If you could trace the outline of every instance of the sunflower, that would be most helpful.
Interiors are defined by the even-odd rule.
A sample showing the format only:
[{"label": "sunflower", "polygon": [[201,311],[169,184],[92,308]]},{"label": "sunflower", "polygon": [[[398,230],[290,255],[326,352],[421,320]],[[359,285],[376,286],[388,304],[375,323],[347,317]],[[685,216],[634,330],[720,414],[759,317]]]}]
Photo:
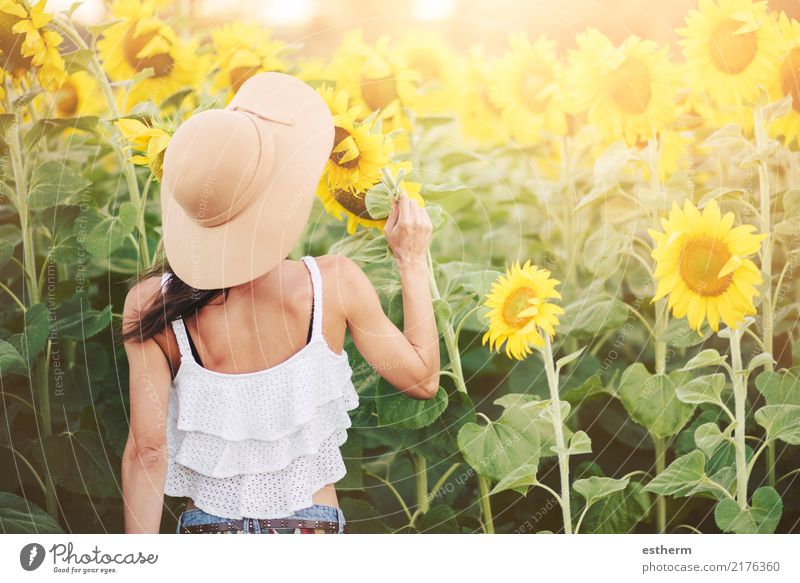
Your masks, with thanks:
[{"label": "sunflower", "polygon": [[138,165],[145,165],[149,166],[154,176],[160,181],[162,176],[164,154],[171,138],[171,134],[163,128],[147,126],[139,120],[128,118],[122,118],[114,122],[131,145],[133,149],[144,153],[144,155],[135,155],[131,157],[130,161]]},{"label": "sunflower", "polygon": [[495,83],[490,87],[490,98],[501,111],[501,118],[505,128],[514,139],[524,145],[534,145],[540,142],[542,130],[557,135],[565,135],[568,130],[567,118],[563,105],[563,81],[562,64],[556,54],[555,42],[541,36],[532,44],[524,33],[508,35],[509,50],[498,64]]},{"label": "sunflower", "polygon": [[751,225],[734,226],[734,214],[729,212],[722,216],[716,201],[711,201],[701,212],[687,199],[682,211],[675,202],[668,218],[662,218],[663,233],[649,229],[649,234],[657,244],[651,255],[656,261],[655,275],[658,281],[654,302],[669,294],[668,306],[676,318],[687,317],[691,328],[698,331],[706,319],[713,330],[718,331],[720,321],[733,329],[748,316],[756,313],[752,298],[760,294],[756,288],[763,281],[757,266],[748,258],[757,252],[765,235],[752,233],[756,229]]},{"label": "sunflower", "polygon": [[259,72],[271,71],[284,72],[288,69],[287,63],[280,54],[287,48],[285,43],[271,38],[269,32],[257,24],[235,22],[221,27],[210,34],[214,57],[214,69],[216,73],[213,78],[212,87],[215,92],[230,91],[227,97],[229,101],[247,79]]},{"label": "sunflower", "polygon": [[[373,218],[366,206],[365,196],[368,189],[359,191],[337,188],[331,188],[328,181],[328,172],[325,172],[318,186],[317,195],[321,200],[326,211],[337,220],[347,220],[347,234],[353,234],[359,226],[365,228],[382,229],[387,219],[377,219]],[[420,193],[421,189],[420,183],[404,179],[398,185],[405,191],[409,198],[416,200],[424,207],[424,200]],[[395,178],[401,168],[408,172],[411,168],[411,164],[407,161],[387,166]],[[378,185],[381,180],[377,179],[372,186]]]},{"label": "sunflower", "polygon": [[106,103],[102,96],[96,80],[94,76],[84,71],[76,71],[68,76],[64,82],[54,94],[53,99],[53,115],[62,118],[67,118],[91,115],[101,115],[107,111]]},{"label": "sunflower", "polygon": [[551,278],[549,270],[538,268],[528,260],[522,267],[516,261],[505,274],[498,277],[486,299],[484,305],[490,309],[486,316],[489,320],[489,330],[483,335],[482,343],[489,341],[490,350],[499,350],[505,341],[507,357],[523,360],[531,352],[531,345],[538,347],[544,346],[543,332],[553,338],[558,321],[558,315],[563,314],[563,308],[548,301],[553,298],[560,299],[561,295],[554,288],[560,282]]},{"label": "sunflower", "polygon": [[389,36],[381,36],[372,47],[364,41],[360,30],[356,29],[345,35],[340,46],[333,57],[328,73],[335,82],[338,89],[347,91],[354,105],[361,106],[360,115],[364,118],[377,110],[385,131],[403,130],[403,134],[394,142],[398,150],[407,151],[409,144],[407,136],[412,128],[404,109],[413,99],[419,80],[419,73],[409,68],[400,54],[389,50]]},{"label": "sunflower", "polygon": [[576,112],[587,112],[588,120],[603,132],[617,139],[623,138],[630,147],[638,140],[646,140],[671,126],[676,118],[675,95],[675,75],[668,57],[666,48],[659,48],[655,42],[630,36],[618,47],[596,29],[591,28],[576,37],[577,49],[570,52],[569,59],[570,67],[568,89],[570,100]]},{"label": "sunflower", "polygon": [[721,103],[741,104],[755,101],[759,92],[759,85],[767,83],[775,69],[780,51],[780,43],[776,25],[768,10],[766,2],[747,0],[699,0],[699,10],[690,10],[685,20],[686,27],[677,29],[677,33],[685,38],[680,41],[685,56],[693,71],[692,85],[703,91],[707,91],[712,98]]},{"label": "sunflower", "polygon": [[344,189],[352,191],[365,191],[381,179],[381,169],[389,164],[392,152],[392,141],[375,129],[374,120],[369,122],[357,122],[360,107],[348,107],[349,96],[345,91],[334,92],[333,87],[324,86],[318,91],[331,109],[335,130],[334,145],[326,167],[328,186],[333,189]]},{"label": "sunflower", "polygon": [[508,142],[508,136],[501,123],[501,109],[496,106],[490,98],[488,89],[492,79],[492,73],[497,65],[496,59],[486,56],[482,47],[473,47],[470,51],[468,56],[457,63],[459,75],[463,81],[460,86],[461,96],[455,101],[458,105],[459,124],[463,133],[466,137],[488,146],[495,146]]},{"label": "sunflower", "polygon": [[112,15],[121,20],[104,31],[102,39],[96,43],[106,71],[113,81],[128,81],[146,69],[152,68],[153,75],[140,81],[130,89],[124,104],[127,110],[143,100],[151,99],[157,103],[185,88],[193,87],[197,81],[199,61],[195,54],[196,40],[183,43],[173,29],[154,15],[155,3],[138,0],[115,0],[111,8]]},{"label": "sunflower", "polygon": [[777,100],[788,95],[792,95],[792,109],[788,114],[775,120],[770,127],[773,136],[783,136],[785,144],[789,145],[794,141],[800,142],[800,22],[787,16],[785,13],[780,13],[778,23],[782,46],[782,54],[779,65],[770,85],[770,93],[773,99]]},{"label": "sunflower", "polygon": [[53,16],[43,11],[47,2],[43,0],[28,8],[17,0],[0,0],[0,67],[17,80],[29,71],[34,70],[39,83],[47,90],[54,92],[66,77],[64,60],[58,51],[63,38],[57,33],[46,28]]},{"label": "sunflower", "polygon": [[453,95],[460,85],[456,64],[456,59],[452,51],[437,34],[425,31],[409,31],[400,38],[397,47],[407,67],[415,72],[420,85],[414,91],[409,93],[407,101],[409,107],[421,114],[436,114],[452,112]]}]

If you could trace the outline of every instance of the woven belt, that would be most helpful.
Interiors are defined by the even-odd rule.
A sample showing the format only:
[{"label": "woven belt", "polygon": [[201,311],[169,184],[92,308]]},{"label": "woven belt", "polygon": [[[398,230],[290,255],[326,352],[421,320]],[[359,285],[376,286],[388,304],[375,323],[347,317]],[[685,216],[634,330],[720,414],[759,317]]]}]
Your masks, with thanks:
[{"label": "woven belt", "polygon": [[[296,519],[290,518],[283,519],[249,519],[251,523],[257,523],[261,529],[280,528],[303,528],[324,529],[325,533],[336,534],[339,532],[339,523],[335,521]],[[244,531],[244,519],[227,519],[229,520],[211,523],[185,526],[181,526],[180,532],[190,534],[214,534],[235,533]]]}]

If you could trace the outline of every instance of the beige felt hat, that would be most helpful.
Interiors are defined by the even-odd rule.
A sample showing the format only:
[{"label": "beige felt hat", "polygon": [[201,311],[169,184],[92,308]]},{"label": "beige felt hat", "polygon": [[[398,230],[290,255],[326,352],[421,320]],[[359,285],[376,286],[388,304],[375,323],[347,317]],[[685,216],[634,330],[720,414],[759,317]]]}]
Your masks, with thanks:
[{"label": "beige felt hat", "polygon": [[214,289],[242,284],[261,276],[278,264],[289,254],[301,235],[309,216],[316,188],[333,146],[334,126],[329,107],[313,88],[293,76],[271,72],[255,75],[246,81],[226,108],[207,110],[194,115],[179,126],[165,152],[161,190],[162,232],[165,251],[171,267],[179,278],[196,289]]}]

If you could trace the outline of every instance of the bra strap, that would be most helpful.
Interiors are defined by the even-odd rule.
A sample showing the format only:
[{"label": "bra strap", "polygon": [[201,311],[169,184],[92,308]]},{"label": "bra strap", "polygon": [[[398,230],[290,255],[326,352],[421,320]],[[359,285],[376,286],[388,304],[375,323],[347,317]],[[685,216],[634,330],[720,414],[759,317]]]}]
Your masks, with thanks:
[{"label": "bra strap", "polygon": [[187,359],[192,360],[193,358],[190,345],[189,340],[183,319],[180,316],[171,322],[173,329],[175,333],[180,353],[183,360]]},{"label": "bra strap", "polygon": [[322,335],[322,301],[323,291],[321,273],[314,257],[305,255],[302,259],[310,273],[312,282],[313,306],[312,337]]}]

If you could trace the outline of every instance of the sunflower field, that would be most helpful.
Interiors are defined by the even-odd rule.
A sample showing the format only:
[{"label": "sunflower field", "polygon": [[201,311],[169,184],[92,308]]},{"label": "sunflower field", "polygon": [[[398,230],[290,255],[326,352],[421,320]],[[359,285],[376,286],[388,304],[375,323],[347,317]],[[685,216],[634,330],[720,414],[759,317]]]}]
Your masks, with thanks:
[{"label": "sunflower field", "polygon": [[[0,526],[3,532],[122,532],[120,459],[128,433],[128,370],[119,330],[123,302],[133,277],[162,263],[159,194],[162,160],[176,126],[198,111],[224,106],[245,80],[260,71],[293,73],[319,90],[334,114],[335,140],[305,236],[291,256],[345,254],[365,269],[391,318],[402,330],[402,298],[398,273],[381,231],[393,198],[402,190],[423,204],[435,225],[428,270],[442,349],[441,389],[432,401],[411,400],[395,390],[345,341],[360,398],[343,451],[349,474],[335,486],[352,532],[543,533],[783,533],[800,531],[800,155],[800,21],[752,0],[702,0],[685,15],[669,46],[634,35],[616,43],[596,27],[578,31],[570,48],[521,30],[509,33],[503,50],[455,49],[429,29],[373,38],[360,28],[343,31],[338,45],[325,56],[312,55],[249,19],[227,21],[197,30],[166,0],[113,0],[104,23],[79,25],[70,10],[49,10],[44,1],[0,0],[0,381]],[[172,532],[183,500],[166,498],[161,532]]]}]

